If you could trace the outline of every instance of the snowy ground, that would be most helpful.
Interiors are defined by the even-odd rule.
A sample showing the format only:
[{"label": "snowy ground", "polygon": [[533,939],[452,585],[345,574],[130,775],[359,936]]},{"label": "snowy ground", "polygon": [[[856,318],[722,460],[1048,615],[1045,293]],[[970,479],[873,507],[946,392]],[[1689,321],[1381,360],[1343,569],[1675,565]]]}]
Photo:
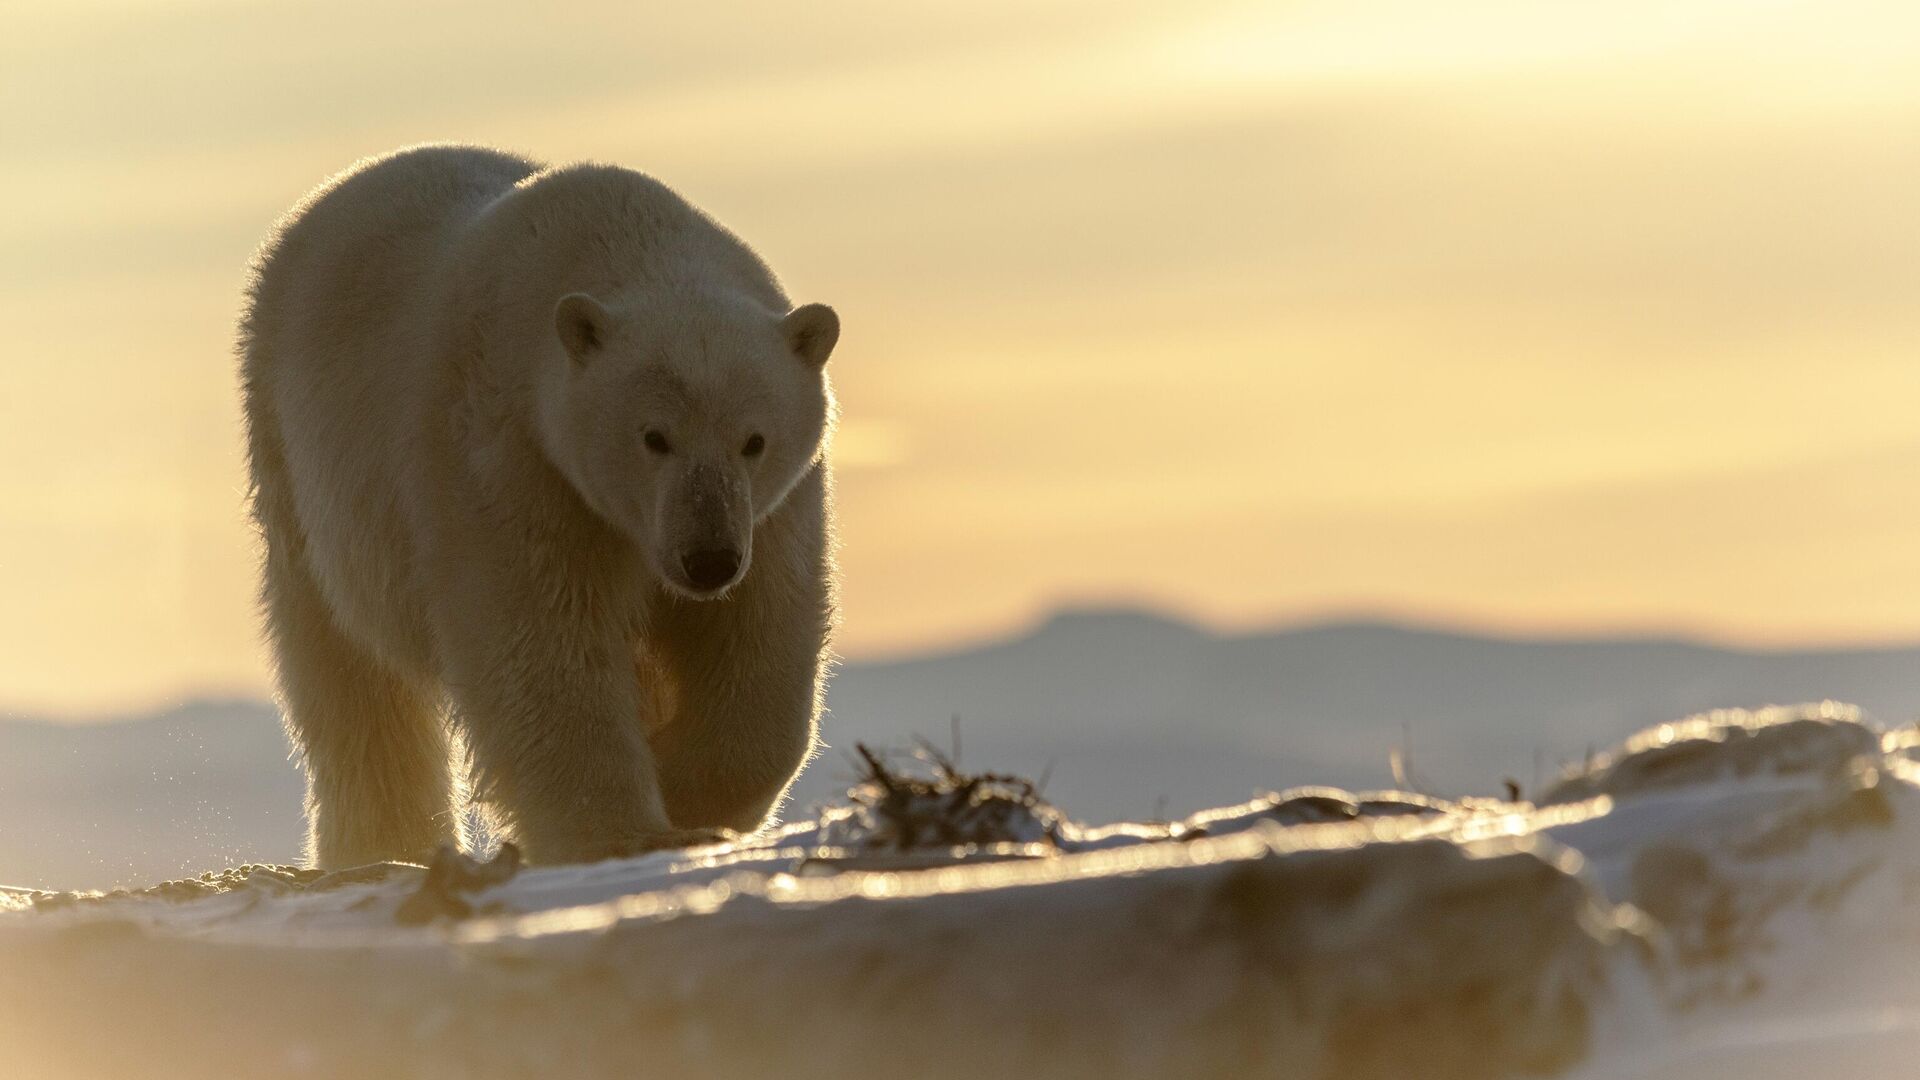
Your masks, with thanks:
[{"label": "snowy ground", "polygon": [[1707,716],[1650,730],[1528,802],[1450,802],[1417,795],[1298,790],[1176,822],[1081,830],[1012,778],[881,772],[849,804],[745,845],[577,867],[518,869],[512,854],[331,874],[252,866],[128,895],[0,893],[0,1075],[31,1077],[988,1076],[1139,1077],[1889,1077],[1910,1075],[1920,1036],[1920,733],[1876,730],[1844,706]]}]

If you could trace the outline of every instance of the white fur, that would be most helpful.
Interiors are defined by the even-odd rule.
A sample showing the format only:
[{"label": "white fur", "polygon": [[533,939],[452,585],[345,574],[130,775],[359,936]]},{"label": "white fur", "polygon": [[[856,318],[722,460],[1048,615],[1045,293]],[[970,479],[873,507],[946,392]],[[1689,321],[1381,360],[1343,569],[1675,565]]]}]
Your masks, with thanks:
[{"label": "white fur", "polygon": [[[794,311],[770,272],[745,245],[652,178],[594,164],[554,169],[492,150],[434,145],[364,162],[322,186],[284,219],[259,256],[241,332],[254,513],[265,542],[262,594],[287,722],[308,769],[312,859],[325,868],[424,856],[457,835],[463,771],[453,759],[453,730],[470,753],[475,797],[531,859],[552,862],[602,858],[762,825],[814,748],[832,606],[827,440],[834,410],[823,366],[839,330],[831,311],[813,304]],[[729,583],[713,580],[731,552],[740,566]]]}]

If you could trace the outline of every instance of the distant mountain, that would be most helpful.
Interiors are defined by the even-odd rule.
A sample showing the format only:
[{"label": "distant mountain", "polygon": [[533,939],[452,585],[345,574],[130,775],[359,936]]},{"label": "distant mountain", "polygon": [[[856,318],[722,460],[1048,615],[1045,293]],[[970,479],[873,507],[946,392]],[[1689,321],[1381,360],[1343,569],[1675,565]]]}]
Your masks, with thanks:
[{"label": "distant mountain", "polygon": [[1337,623],[1226,637],[1157,615],[1096,610],[1061,614],[1023,637],[964,652],[848,668],[832,687],[827,739],[835,748],[801,780],[797,802],[826,795],[849,771],[835,760],[856,741],[893,745],[916,733],[944,748],[955,715],[968,763],[1035,774],[1050,766],[1049,791],[1077,813],[1096,820],[1140,816],[1163,799],[1175,816],[1265,789],[1308,783],[1361,787],[1388,785],[1392,750],[1406,746],[1414,777],[1445,793],[1497,792],[1504,777],[1531,788],[1569,762],[1653,723],[1713,708],[1832,699],[1852,701],[1889,724],[1920,716],[1920,647],[1779,652],[1720,648],[1675,639],[1506,639],[1377,623]]},{"label": "distant mountain", "polygon": [[[1228,637],[1145,612],[1093,611],[1061,614],[1023,636],[976,649],[841,668],[830,690],[826,753],[796,785],[794,814],[837,794],[854,775],[848,759],[855,742],[901,748],[918,736],[945,750],[957,715],[963,761],[973,767],[1047,775],[1047,793],[1087,821],[1183,814],[1273,788],[1313,782],[1360,788],[1388,785],[1391,751],[1407,745],[1414,779],[1444,793],[1495,792],[1508,776],[1530,789],[1564,763],[1652,723],[1707,709],[1835,698],[1855,702],[1888,724],[1920,717],[1920,648],[1772,652],[1720,648],[1676,640],[1513,640],[1373,623],[1338,623]],[[167,877],[239,860],[288,861],[299,856],[301,782],[270,707],[254,702],[195,703],[154,717],[83,727],[0,720],[0,883],[86,887]]]}]

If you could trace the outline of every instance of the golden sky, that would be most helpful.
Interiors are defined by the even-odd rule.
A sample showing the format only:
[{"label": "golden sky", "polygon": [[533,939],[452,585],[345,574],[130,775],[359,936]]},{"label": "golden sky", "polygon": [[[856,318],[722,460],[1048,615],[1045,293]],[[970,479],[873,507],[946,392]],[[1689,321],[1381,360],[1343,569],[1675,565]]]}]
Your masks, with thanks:
[{"label": "golden sky", "polygon": [[654,172],[760,247],[799,299],[834,303],[847,327],[833,365],[848,421],[839,450],[847,654],[880,655],[1002,633],[1061,603],[1146,602],[1230,627],[1362,611],[1528,632],[1670,630],[1766,644],[1920,637],[1920,11],[1907,0],[1134,2],[1081,0],[541,5],[0,0],[0,709],[81,715],[211,692],[262,692],[230,340],[246,258],[270,221],[309,186],[361,156],[428,139],[492,142],[554,161],[594,156]]}]

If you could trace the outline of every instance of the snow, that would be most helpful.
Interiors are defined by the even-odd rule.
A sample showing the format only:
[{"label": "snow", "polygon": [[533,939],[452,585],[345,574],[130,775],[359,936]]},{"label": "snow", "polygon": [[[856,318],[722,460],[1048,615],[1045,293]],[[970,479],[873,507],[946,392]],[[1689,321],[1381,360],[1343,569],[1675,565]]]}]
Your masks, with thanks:
[{"label": "snow", "polygon": [[916,771],[878,763],[849,801],[768,835],[731,845],[583,866],[521,869],[512,851],[334,873],[254,867],[119,895],[0,892],[0,965],[12,995],[0,1011],[0,1065],[24,1076],[675,1076],[1498,1077],[1906,1076],[1920,1027],[1920,733],[1882,730],[1832,703],[1755,712],[1723,711],[1652,728],[1559,781],[1535,803],[1299,788],[1179,820],[1081,828],[1015,776],[970,776],[938,759]]}]

